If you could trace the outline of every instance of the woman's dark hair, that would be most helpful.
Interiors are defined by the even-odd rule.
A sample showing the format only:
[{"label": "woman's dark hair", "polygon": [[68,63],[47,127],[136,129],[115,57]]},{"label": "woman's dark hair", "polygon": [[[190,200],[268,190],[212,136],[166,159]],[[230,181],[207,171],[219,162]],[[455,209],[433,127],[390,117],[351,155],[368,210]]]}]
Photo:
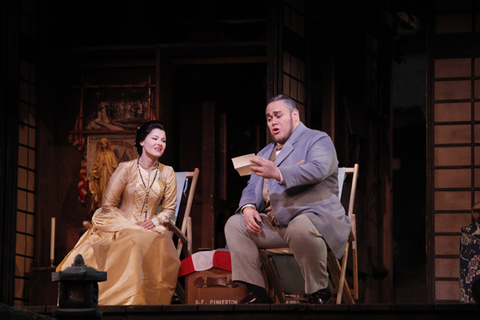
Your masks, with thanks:
[{"label": "woman's dark hair", "polygon": [[147,136],[152,130],[156,128],[165,131],[163,124],[159,121],[158,120],[154,120],[145,123],[137,130],[134,144],[137,149],[137,152],[139,156],[142,154],[143,148],[140,144],[140,142],[145,140]]}]

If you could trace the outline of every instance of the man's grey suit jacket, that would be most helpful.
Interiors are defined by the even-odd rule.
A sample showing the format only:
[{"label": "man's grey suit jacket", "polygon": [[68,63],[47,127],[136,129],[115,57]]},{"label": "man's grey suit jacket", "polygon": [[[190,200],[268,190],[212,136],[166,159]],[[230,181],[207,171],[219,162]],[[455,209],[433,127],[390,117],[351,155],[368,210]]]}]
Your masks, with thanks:
[{"label": "man's grey suit jacket", "polygon": [[[351,228],[351,224],[338,197],[338,183],[337,179],[338,163],[335,147],[329,136],[323,132],[307,128],[304,124],[300,123],[286,142],[277,157],[275,164],[279,169],[284,179],[284,185],[273,179],[268,180],[270,198],[273,212],[279,223],[285,226],[297,215],[304,214],[308,216],[322,235],[333,253],[339,258],[343,255]],[[237,212],[246,204],[254,204],[258,212],[263,212],[265,208],[265,203],[262,196],[263,178],[253,174],[243,192]],[[274,146],[272,142],[258,153],[259,157],[269,159]]]}]

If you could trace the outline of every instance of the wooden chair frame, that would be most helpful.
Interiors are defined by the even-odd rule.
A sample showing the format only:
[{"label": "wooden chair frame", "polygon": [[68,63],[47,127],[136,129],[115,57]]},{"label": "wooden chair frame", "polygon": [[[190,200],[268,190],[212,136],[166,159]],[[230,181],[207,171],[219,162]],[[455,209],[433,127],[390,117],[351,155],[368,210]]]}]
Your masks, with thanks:
[{"label": "wooden chair frame", "polygon": [[[199,175],[199,169],[195,167],[194,171],[184,172],[177,172],[177,180],[181,177],[185,176],[185,180],[183,184],[177,181],[177,198],[176,222],[182,220],[180,228],[170,220],[165,221],[166,227],[174,233],[179,238],[176,246],[179,259],[182,253],[183,246],[187,245],[186,255],[188,256],[192,254],[192,222],[190,214],[192,208],[195,191]],[[181,304],[185,302],[185,291],[181,284],[177,282],[177,284],[175,292]],[[180,211],[183,195],[187,189],[188,193],[183,214]],[[190,178],[192,180],[188,186]]]},{"label": "wooden chair frame", "polygon": [[[185,180],[184,184],[180,183],[181,188],[177,188],[177,198],[180,202],[177,201],[177,210],[176,208],[177,221],[181,220],[182,223],[180,228],[169,220],[165,221],[165,225],[178,237],[177,248],[178,257],[180,257],[184,245],[187,244],[187,256],[192,254],[192,246],[191,242],[192,234],[192,224],[190,214],[193,202],[194,195],[199,174],[199,169],[195,167],[194,171],[186,172]],[[188,194],[183,214],[180,213],[180,209],[182,196],[185,190],[188,190]],[[179,172],[177,175],[177,179],[180,177],[183,172]],[[190,187],[188,185],[188,180],[191,179]],[[179,186],[178,181],[176,186]]]},{"label": "wooden chair frame", "polygon": [[[356,225],[354,211],[354,205],[358,176],[359,167],[357,163],[353,167],[339,168],[339,181],[340,191],[341,193],[346,174],[352,174],[352,179],[349,197],[349,202],[347,214],[351,221],[352,225],[352,229],[343,255],[340,262],[335,256],[331,250],[328,250],[327,266],[330,274],[330,281],[329,285],[331,288],[337,304],[341,304],[343,299],[346,303],[355,304],[354,299],[358,299],[358,269],[357,256],[356,233]],[[264,275],[268,280],[268,288],[277,299],[279,303],[285,303],[287,299],[285,294],[294,295],[304,295],[304,292],[286,292],[283,284],[281,280],[271,254],[293,254],[290,248],[279,248],[277,249],[259,249],[260,258],[263,266]],[[351,242],[353,277],[353,287],[351,290],[345,279],[350,244]],[[289,298],[289,300],[299,300],[303,298]]]},{"label": "wooden chair frame", "polygon": [[[354,299],[358,299],[359,292],[358,291],[358,266],[357,255],[356,232],[356,223],[354,211],[354,205],[358,176],[359,167],[356,163],[353,167],[345,168],[345,174],[352,174],[353,176],[350,190],[349,203],[347,214],[351,221],[352,227],[350,235],[343,255],[341,260],[341,264],[331,251],[329,250],[327,261],[331,282],[334,288],[336,288],[336,303],[341,305],[344,296],[347,303],[354,304]],[[350,289],[345,279],[349,252],[349,246],[351,242],[352,256],[353,282],[353,288]]]}]

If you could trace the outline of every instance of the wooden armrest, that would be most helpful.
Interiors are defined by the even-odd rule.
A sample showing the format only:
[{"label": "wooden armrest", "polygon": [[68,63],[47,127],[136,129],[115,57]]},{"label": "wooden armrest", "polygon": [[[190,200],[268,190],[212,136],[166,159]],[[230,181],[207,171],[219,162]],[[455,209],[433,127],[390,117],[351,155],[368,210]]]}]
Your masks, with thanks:
[{"label": "wooden armrest", "polygon": [[168,230],[173,231],[176,236],[185,244],[188,243],[188,238],[183,234],[179,228],[168,219],[166,221],[165,219],[164,225],[166,226]]}]

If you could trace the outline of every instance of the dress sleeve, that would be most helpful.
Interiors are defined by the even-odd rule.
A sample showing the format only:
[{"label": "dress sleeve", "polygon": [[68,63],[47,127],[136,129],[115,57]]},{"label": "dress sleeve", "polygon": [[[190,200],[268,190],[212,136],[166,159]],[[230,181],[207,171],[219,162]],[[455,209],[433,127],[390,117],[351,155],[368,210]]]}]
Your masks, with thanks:
[{"label": "dress sleeve", "polygon": [[127,173],[126,167],[122,162],[114,172],[109,181],[107,186],[102,204],[103,211],[110,210],[114,208],[118,210],[118,206],[121,200],[122,196],[127,184]]},{"label": "dress sleeve", "polygon": [[131,223],[126,219],[123,212],[118,207],[125,189],[128,183],[128,166],[121,162],[111,177],[107,186],[101,208],[97,209],[92,218],[92,222],[95,227],[100,228],[105,231],[113,232],[124,229],[127,227],[131,227]]},{"label": "dress sleeve", "polygon": [[166,219],[171,217],[174,213],[177,205],[177,189],[176,176],[174,171],[172,167],[165,166],[164,172],[163,173],[166,180],[165,183],[165,191],[164,196],[162,202],[162,210],[156,215],[152,219],[155,225],[159,225],[163,224]]}]

